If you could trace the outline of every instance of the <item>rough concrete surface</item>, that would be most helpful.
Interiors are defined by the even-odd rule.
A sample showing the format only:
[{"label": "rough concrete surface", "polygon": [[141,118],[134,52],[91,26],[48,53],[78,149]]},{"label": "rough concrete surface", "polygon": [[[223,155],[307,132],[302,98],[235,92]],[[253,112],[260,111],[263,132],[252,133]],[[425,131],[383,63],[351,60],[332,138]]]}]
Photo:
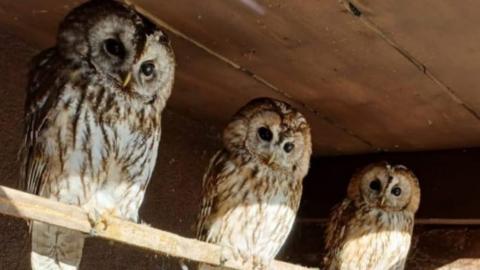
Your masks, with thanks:
[{"label": "rough concrete surface", "polygon": [[[152,226],[190,237],[194,236],[192,226],[195,219],[200,201],[199,194],[202,175],[210,157],[219,146],[219,131],[202,122],[189,119],[168,108],[163,121],[163,134],[158,163],[141,210],[141,217]],[[0,33],[0,97],[0,184],[15,188],[18,175],[18,164],[15,157],[21,140],[24,90],[28,60],[38,51],[10,34]],[[425,226],[417,228],[408,269],[422,269],[431,270],[439,268],[444,269],[480,269],[474,266],[475,258],[480,257],[480,229],[463,227],[431,227]],[[87,239],[81,269],[178,269],[175,260],[131,247],[98,239]],[[0,269],[9,270],[20,270],[29,269],[29,247],[28,230],[25,221],[0,215]],[[321,261],[323,226],[314,224],[297,224],[286,246],[279,257],[286,260],[313,266],[317,265]]]}]

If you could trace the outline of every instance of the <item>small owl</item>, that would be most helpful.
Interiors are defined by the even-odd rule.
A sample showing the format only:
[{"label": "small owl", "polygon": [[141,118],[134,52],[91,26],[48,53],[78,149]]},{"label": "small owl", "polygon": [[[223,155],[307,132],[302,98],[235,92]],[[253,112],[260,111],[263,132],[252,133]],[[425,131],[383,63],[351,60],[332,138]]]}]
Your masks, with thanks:
[{"label": "small owl", "polygon": [[[57,201],[80,206],[88,212],[93,224],[97,224],[109,215],[137,222],[139,208],[141,204],[156,161],[161,132],[161,114],[171,93],[175,66],[173,53],[168,40],[164,33],[129,7],[117,2],[105,0],[87,2],[69,13],[60,26],[55,47],[46,50],[35,59],[28,86],[25,113],[26,124],[24,145],[22,151],[23,166],[22,170],[23,178],[21,185],[27,191]],[[81,259],[84,237],[81,233],[34,221],[31,225],[32,241],[31,263],[33,269],[77,269]]]},{"label": "small owl", "polygon": [[[200,240],[221,245],[224,249],[224,259],[231,259],[243,261],[245,269],[265,269],[274,258],[284,243],[292,227],[299,205],[302,193],[302,182],[308,170],[310,157],[312,151],[310,129],[306,120],[302,114],[284,102],[267,98],[259,98],[253,100],[238,111],[225,129],[223,135],[223,148],[212,159],[203,180],[203,199],[197,227],[197,235]],[[218,269],[207,265],[200,265],[198,269]]]},{"label": "small owl", "polygon": [[419,206],[420,200],[420,190],[418,181],[414,174],[404,166],[391,166],[383,161],[382,163],[371,164],[353,176],[349,184],[346,199],[334,209],[326,230],[326,252],[323,269],[330,270],[399,270],[404,269],[407,256],[409,251],[414,222],[414,216]]}]

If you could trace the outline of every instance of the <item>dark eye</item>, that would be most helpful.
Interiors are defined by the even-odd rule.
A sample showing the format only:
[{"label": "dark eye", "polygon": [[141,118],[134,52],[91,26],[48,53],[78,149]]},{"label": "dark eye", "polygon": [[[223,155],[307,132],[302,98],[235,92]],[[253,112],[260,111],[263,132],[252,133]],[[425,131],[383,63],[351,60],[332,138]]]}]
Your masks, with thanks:
[{"label": "dark eye", "polygon": [[140,68],[140,71],[147,77],[149,77],[154,73],[155,69],[155,65],[153,63],[147,62],[148,63],[143,63]]},{"label": "dark eye", "polygon": [[374,181],[370,182],[370,186],[369,184],[370,189],[374,190],[375,191],[380,191],[381,187],[381,183],[380,180],[376,179]]},{"label": "dark eye", "polygon": [[120,58],[124,58],[125,54],[125,49],[122,43],[119,41],[115,39],[106,39],[104,43],[104,47],[107,52],[112,55]]},{"label": "dark eye", "polygon": [[294,149],[295,145],[292,143],[286,143],[283,148],[285,152],[289,153],[290,152]]},{"label": "dark eye", "polygon": [[401,195],[402,191],[400,187],[394,187],[391,191],[391,192],[394,196],[398,196],[397,197]]},{"label": "dark eye", "polygon": [[169,39],[167,35],[165,34],[161,35],[159,38],[159,42],[163,44],[167,44],[169,43]]},{"label": "dark eye", "polygon": [[271,141],[273,137],[273,135],[269,128],[264,127],[262,127],[257,130],[258,134],[262,140],[267,141]]}]

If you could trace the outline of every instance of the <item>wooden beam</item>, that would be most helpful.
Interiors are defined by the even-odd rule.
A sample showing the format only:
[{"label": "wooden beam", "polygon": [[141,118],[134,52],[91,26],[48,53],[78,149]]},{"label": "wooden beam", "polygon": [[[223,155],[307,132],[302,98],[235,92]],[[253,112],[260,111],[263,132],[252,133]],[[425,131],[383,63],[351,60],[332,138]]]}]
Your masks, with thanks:
[{"label": "wooden beam", "polygon": [[[147,226],[126,221],[116,218],[110,217],[106,219],[106,228],[96,230],[96,236],[112,240],[172,256],[198,262],[202,262],[214,265],[220,265],[221,255],[221,247],[194,239],[185,238],[174,234]],[[38,221],[86,233],[90,233],[92,230],[87,214],[84,210],[78,207],[61,203],[6,187],[0,185],[0,213],[21,218]],[[295,265],[279,261],[274,261],[272,268],[282,270],[298,270],[315,269]],[[239,262],[235,261],[228,261],[221,265],[234,269],[242,269]]]}]

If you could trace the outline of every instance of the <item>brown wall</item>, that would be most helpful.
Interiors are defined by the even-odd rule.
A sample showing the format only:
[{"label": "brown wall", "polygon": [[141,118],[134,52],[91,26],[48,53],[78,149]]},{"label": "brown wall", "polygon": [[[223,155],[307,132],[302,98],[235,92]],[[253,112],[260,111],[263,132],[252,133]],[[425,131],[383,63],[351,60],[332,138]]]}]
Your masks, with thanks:
[{"label": "brown wall", "polygon": [[[187,236],[194,236],[192,227],[198,208],[201,177],[210,157],[219,146],[219,130],[199,121],[187,118],[169,109],[165,113],[163,125],[164,130],[156,172],[149,187],[141,213],[142,219],[153,226]],[[6,33],[0,33],[0,103],[0,184],[15,187],[18,176],[18,165],[16,155],[22,132],[22,116],[27,62],[38,50]],[[473,258],[480,257],[480,230],[474,227],[420,226],[416,230],[409,269],[423,269],[432,270],[461,258]],[[307,180],[302,211],[302,217],[323,217],[328,209],[341,198],[346,181],[354,168],[378,158],[378,156],[361,156],[357,157],[314,159],[312,172]],[[81,269],[177,269],[175,261],[138,249],[98,239],[88,239],[85,250]],[[28,262],[28,229],[24,221],[0,215],[0,269],[17,270],[29,269]],[[298,223],[280,257],[286,260],[316,266],[320,260],[323,228],[321,224]],[[434,185],[423,189],[434,198],[436,189]],[[428,206],[441,214],[443,207]],[[444,168],[449,165],[447,161],[438,166]],[[319,196],[325,199],[318,200],[319,194],[330,194],[330,196]]]}]

